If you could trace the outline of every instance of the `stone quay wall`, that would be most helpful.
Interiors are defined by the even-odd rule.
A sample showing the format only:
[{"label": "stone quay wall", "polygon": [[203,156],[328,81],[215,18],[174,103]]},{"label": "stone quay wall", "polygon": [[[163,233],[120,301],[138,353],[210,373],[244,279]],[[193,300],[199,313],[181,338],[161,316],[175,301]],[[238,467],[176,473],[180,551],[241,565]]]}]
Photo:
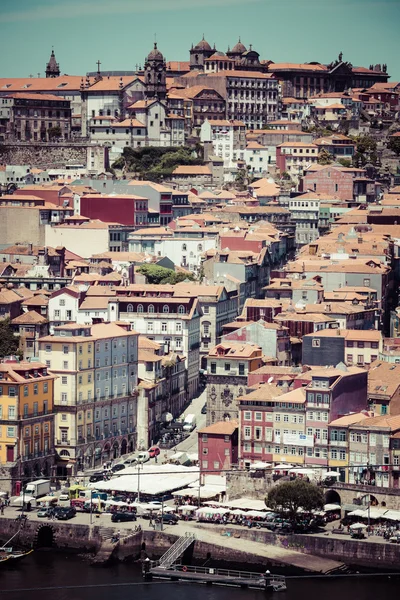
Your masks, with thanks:
[{"label": "stone quay wall", "polygon": [[46,143],[36,144],[16,143],[0,145],[0,164],[19,165],[28,165],[32,167],[49,169],[54,168],[63,168],[68,163],[74,163],[86,165],[88,143]]},{"label": "stone quay wall", "polygon": [[[238,546],[241,550],[235,550],[210,543],[197,541],[187,551],[184,558],[189,561],[193,558],[200,561],[208,560],[229,562],[233,564],[265,566],[261,558],[257,559],[253,554],[246,552],[246,540],[273,545],[312,556],[328,557],[346,564],[385,569],[399,569],[400,561],[400,545],[378,542],[351,540],[348,536],[318,535],[299,535],[294,534],[280,535],[263,530],[241,528],[240,530],[215,526],[212,531],[221,533],[232,531],[232,536],[239,533]],[[29,548],[39,545],[41,530],[51,528],[54,548],[84,552],[96,553],[101,549],[102,540],[100,527],[74,524],[69,521],[65,522],[55,521],[40,523],[28,520],[13,543]],[[176,540],[178,536],[165,532],[148,530],[122,538],[113,555],[116,559],[137,558],[144,552],[152,559],[160,558]],[[5,542],[18,532],[19,525],[16,521],[6,518],[0,518],[0,541]],[[271,566],[280,563],[270,560]]]}]

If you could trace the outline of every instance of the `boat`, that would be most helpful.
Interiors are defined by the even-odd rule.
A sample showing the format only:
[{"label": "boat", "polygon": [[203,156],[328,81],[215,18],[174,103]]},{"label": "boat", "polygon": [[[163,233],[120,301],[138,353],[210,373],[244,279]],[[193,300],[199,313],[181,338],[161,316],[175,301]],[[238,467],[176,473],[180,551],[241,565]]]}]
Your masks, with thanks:
[{"label": "boat", "polygon": [[25,551],[21,550],[17,550],[11,547],[7,547],[3,546],[4,547],[0,547],[0,563],[4,562],[9,560],[22,558],[32,553],[34,551],[32,550]]},{"label": "boat", "polygon": [[32,549],[27,551],[21,550],[16,549],[8,545],[13,539],[15,537],[19,534],[19,531],[11,537],[3,546],[0,546],[0,563],[10,560],[19,559],[24,557],[32,553],[33,551]]}]

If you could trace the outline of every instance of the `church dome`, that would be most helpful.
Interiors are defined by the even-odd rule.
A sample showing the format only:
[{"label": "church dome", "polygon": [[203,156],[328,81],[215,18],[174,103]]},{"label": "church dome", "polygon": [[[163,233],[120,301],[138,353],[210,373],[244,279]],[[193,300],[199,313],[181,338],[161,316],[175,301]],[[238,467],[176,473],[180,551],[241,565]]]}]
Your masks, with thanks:
[{"label": "church dome", "polygon": [[243,43],[241,43],[240,37],[239,40],[236,45],[232,48],[231,53],[240,54],[242,54],[247,51],[247,50]]},{"label": "church dome", "polygon": [[147,58],[148,61],[153,60],[164,60],[164,58],[162,54],[158,49],[157,47],[157,43],[155,41],[153,50],[150,52]]},{"label": "church dome", "polygon": [[212,49],[208,42],[203,38],[195,47],[196,50],[200,50],[211,51]]}]

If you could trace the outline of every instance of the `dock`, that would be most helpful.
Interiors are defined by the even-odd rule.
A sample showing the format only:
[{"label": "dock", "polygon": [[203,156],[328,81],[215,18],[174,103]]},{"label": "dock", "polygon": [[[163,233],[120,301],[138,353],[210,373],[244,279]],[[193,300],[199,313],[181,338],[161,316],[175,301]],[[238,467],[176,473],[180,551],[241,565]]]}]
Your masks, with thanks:
[{"label": "dock", "polygon": [[196,538],[193,533],[186,532],[186,534],[178,539],[158,561],[151,561],[147,558],[143,563],[143,575],[146,580],[157,579],[166,579],[172,581],[182,581],[207,585],[214,585],[273,591],[280,591],[286,589],[285,577],[271,574],[268,572],[264,574],[238,570],[224,569],[211,567],[186,565],[181,564],[181,559],[185,551],[194,543]]}]

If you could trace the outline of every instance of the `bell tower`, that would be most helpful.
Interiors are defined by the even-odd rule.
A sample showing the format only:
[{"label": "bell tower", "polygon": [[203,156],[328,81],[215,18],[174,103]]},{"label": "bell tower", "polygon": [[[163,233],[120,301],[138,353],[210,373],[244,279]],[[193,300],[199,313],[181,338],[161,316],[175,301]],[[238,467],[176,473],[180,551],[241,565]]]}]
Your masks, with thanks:
[{"label": "bell tower", "polygon": [[145,61],[144,70],[146,89],[146,96],[148,99],[153,98],[157,98],[163,101],[166,97],[166,62],[162,54],[157,48],[157,44],[155,41],[153,50],[150,52]]},{"label": "bell tower", "polygon": [[51,54],[49,61],[46,66],[46,78],[52,78],[59,77],[60,75],[60,70],[59,65],[56,61],[54,50],[53,48]]}]

